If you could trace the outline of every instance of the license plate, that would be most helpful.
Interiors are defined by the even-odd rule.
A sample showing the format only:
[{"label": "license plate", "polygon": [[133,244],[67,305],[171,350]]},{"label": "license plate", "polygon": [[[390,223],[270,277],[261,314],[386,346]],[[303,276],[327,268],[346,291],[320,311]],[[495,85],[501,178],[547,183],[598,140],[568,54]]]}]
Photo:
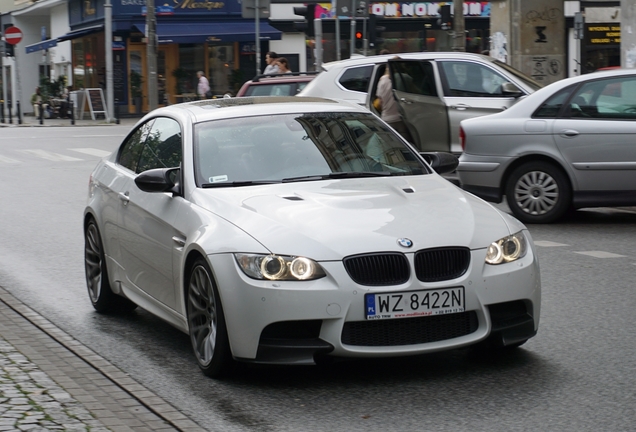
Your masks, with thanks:
[{"label": "license plate", "polygon": [[465,304],[464,287],[454,287],[450,288],[393,293],[365,294],[366,318],[370,320],[405,318],[446,314],[463,312],[465,309]]}]

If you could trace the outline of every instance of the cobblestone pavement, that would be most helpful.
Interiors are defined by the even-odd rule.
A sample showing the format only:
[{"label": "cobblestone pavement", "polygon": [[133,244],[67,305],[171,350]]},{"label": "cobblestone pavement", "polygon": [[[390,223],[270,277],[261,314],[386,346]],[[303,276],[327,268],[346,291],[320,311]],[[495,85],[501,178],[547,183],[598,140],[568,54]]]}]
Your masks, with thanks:
[{"label": "cobblestone pavement", "polygon": [[0,431],[18,430],[23,431],[57,430],[70,431],[85,431],[100,432],[109,430],[76,400],[11,345],[3,338],[0,342]]},{"label": "cobblestone pavement", "polygon": [[57,327],[45,318],[21,302],[5,289],[0,286],[0,431],[89,431],[93,432],[112,431],[119,432],[136,431],[200,431],[205,430],[164,400],[137,382],[131,377]]}]

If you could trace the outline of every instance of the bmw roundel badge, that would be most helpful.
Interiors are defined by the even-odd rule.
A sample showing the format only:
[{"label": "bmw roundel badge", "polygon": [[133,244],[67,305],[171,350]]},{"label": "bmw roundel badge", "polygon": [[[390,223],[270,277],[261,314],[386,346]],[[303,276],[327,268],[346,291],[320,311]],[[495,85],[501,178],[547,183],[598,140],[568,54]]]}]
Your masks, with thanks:
[{"label": "bmw roundel badge", "polygon": [[401,238],[397,240],[397,243],[401,246],[407,248],[409,248],[413,246],[413,243],[410,239],[406,238]]}]

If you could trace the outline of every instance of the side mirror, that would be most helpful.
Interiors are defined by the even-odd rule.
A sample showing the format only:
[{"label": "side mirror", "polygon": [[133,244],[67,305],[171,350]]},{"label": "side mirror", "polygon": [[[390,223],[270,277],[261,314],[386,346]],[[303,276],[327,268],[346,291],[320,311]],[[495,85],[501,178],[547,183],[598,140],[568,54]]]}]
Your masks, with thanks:
[{"label": "side mirror", "polygon": [[457,157],[451,153],[441,152],[421,152],[420,154],[429,165],[439,174],[451,173],[456,170],[457,166],[459,165],[459,161]]},{"label": "side mirror", "polygon": [[176,167],[177,168],[161,168],[148,170],[141,173],[134,179],[135,183],[142,191],[151,193],[158,192],[171,192],[174,194],[179,194],[180,190],[179,185],[179,180],[180,168]]},{"label": "side mirror", "polygon": [[512,97],[517,98],[523,95],[523,92],[514,84],[510,82],[504,82],[501,86],[502,94],[507,96],[511,96]]}]

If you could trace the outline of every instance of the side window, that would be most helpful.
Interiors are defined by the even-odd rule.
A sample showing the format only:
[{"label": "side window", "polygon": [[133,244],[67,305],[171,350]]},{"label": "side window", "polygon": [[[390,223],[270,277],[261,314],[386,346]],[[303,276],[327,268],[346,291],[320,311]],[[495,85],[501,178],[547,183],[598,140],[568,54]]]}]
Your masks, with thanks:
[{"label": "side window", "polygon": [[414,61],[390,61],[393,85],[396,90],[413,94],[429,96],[437,96],[433,67],[430,62]]},{"label": "side window", "polygon": [[144,144],[152,125],[154,121],[154,119],[139,126],[135,132],[131,135],[128,138],[121,148],[118,158],[118,163],[136,173],[137,168]]},{"label": "side window", "polygon": [[348,90],[367,93],[370,79],[373,69],[373,65],[367,65],[369,66],[358,67],[347,69],[340,77],[338,81],[342,86]]},{"label": "side window", "polygon": [[155,120],[146,140],[136,172],[139,173],[150,169],[159,168],[179,167],[182,159],[182,136],[179,123],[172,119],[164,117],[160,117]]},{"label": "side window", "polygon": [[460,61],[446,61],[441,63],[441,69],[446,80],[445,91],[445,96],[474,97],[503,97],[502,84],[508,80],[497,72],[485,66],[476,63]]},{"label": "side window", "polygon": [[573,87],[569,87],[560,91],[553,95],[542,104],[535,112],[532,117],[535,118],[556,118],[558,115],[563,105],[568,98],[572,91]]},{"label": "side window", "polygon": [[632,120],[636,119],[636,78],[628,77],[620,77],[618,78],[597,80],[589,82],[583,85],[577,90],[572,99],[570,105],[570,113],[571,117],[606,119],[621,119]]}]

